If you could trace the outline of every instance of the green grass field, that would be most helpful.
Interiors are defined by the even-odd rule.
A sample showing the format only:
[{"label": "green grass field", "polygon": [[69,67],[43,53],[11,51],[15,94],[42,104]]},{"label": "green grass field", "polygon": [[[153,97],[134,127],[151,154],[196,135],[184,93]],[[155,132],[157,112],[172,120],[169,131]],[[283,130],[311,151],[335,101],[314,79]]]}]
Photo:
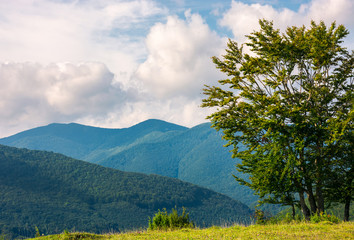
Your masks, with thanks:
[{"label": "green grass field", "polygon": [[229,228],[214,227],[206,229],[186,229],[171,231],[138,231],[120,234],[110,234],[100,235],[85,233],[65,233],[58,235],[44,236],[33,239],[42,240],[62,240],[66,239],[70,240],[79,239],[108,239],[112,240],[131,239],[156,239],[160,240],[165,239],[208,239],[212,240],[231,239],[293,239],[332,240],[336,239],[340,240],[347,239],[354,239],[354,222],[350,222],[335,224],[328,222],[322,222],[317,224],[309,223],[281,224],[262,225],[240,226],[227,227]]}]

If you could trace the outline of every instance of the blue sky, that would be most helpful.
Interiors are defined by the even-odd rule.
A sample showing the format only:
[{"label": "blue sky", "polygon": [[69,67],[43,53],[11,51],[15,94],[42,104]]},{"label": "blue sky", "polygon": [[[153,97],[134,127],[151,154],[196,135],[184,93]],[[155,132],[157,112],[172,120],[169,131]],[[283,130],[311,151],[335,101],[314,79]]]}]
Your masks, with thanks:
[{"label": "blue sky", "polygon": [[[55,122],[76,122],[89,125],[117,128],[127,127],[150,118],[157,118],[190,127],[203,122],[211,110],[200,108],[203,84],[215,84],[223,75],[217,71],[209,59],[213,56],[221,56],[225,50],[227,37],[241,43],[245,41],[244,35],[258,29],[258,18],[273,20],[276,27],[283,30],[288,26],[309,25],[311,20],[324,21],[328,24],[335,20],[339,24],[343,24],[354,33],[354,4],[352,0],[264,0],[236,1],[138,0],[22,0],[0,1],[0,138],[31,128]],[[353,49],[353,33],[344,42],[348,48]]]}]

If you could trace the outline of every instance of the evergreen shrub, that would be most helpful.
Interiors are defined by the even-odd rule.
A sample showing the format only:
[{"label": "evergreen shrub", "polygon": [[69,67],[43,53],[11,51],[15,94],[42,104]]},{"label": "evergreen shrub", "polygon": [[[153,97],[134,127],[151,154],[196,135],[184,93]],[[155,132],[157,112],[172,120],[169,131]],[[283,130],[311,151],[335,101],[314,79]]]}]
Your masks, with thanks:
[{"label": "evergreen shrub", "polygon": [[187,213],[185,208],[183,208],[182,215],[178,215],[178,211],[176,209],[172,209],[172,211],[169,215],[164,207],[163,211],[159,210],[157,214],[153,217],[153,219],[149,218],[149,230],[162,230],[173,229],[190,228],[194,228],[194,226],[193,222],[191,222],[189,218],[189,214]]}]

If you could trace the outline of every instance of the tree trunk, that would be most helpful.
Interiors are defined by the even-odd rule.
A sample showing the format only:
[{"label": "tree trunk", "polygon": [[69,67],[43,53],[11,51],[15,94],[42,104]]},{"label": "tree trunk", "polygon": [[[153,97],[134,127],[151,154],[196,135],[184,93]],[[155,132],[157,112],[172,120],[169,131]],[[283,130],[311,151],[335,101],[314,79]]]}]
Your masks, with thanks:
[{"label": "tree trunk", "polygon": [[347,196],[345,199],[345,203],[344,214],[344,221],[349,221],[350,210],[351,196]]},{"label": "tree trunk", "polygon": [[323,213],[325,209],[324,208],[324,200],[322,192],[322,187],[320,182],[316,188],[316,192],[317,204],[317,208],[318,214]]},{"label": "tree trunk", "polygon": [[290,205],[292,206],[292,217],[294,221],[295,219],[295,213],[296,215],[295,209],[295,205],[294,204]]},{"label": "tree trunk", "polygon": [[308,198],[310,206],[311,212],[312,215],[316,213],[317,211],[317,207],[316,202],[312,189],[312,184],[308,183],[306,184],[307,190]]},{"label": "tree trunk", "polygon": [[347,192],[345,197],[344,198],[345,202],[344,217],[344,221],[349,221],[350,213],[350,205],[352,197],[353,187],[352,189],[353,175],[353,171],[354,173],[353,166],[350,171],[346,174],[348,175],[347,178],[346,185],[348,190],[345,192]]},{"label": "tree trunk", "polygon": [[307,221],[310,220],[311,213],[310,212],[310,211],[305,202],[304,191],[301,191],[299,192],[300,204],[302,212],[303,213],[305,218]]},{"label": "tree trunk", "polygon": [[[323,179],[322,179],[324,174],[323,171],[324,158],[323,153],[323,142],[322,137],[320,134],[317,139],[317,157],[315,161],[316,169],[316,194],[317,210],[317,214],[323,213],[325,209],[324,208],[324,199],[322,190],[323,184]],[[321,123],[320,121],[319,126],[322,125],[322,121]]]}]

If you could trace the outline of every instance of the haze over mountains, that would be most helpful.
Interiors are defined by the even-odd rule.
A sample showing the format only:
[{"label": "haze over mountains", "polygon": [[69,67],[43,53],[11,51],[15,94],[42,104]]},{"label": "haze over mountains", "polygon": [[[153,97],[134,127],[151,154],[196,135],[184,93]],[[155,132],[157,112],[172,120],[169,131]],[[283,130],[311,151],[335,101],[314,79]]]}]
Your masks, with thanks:
[{"label": "haze over mountains", "polygon": [[159,209],[186,206],[192,220],[200,227],[216,224],[235,223],[246,223],[250,221],[251,210],[245,205],[226,196],[207,189],[176,179],[155,175],[125,172],[70,158],[63,155],[49,152],[21,149],[0,145],[0,236],[12,239],[20,236],[33,237],[35,233],[35,226],[44,234],[62,233],[65,229],[72,231],[106,232],[146,228],[148,223],[148,217],[152,217]]},{"label": "haze over mountains", "polygon": [[86,126],[73,123],[69,124],[53,124],[28,130],[6,138],[0,139],[0,144],[31,149],[57,152],[75,158],[124,171],[137,172],[150,174],[152,173],[179,179],[209,188],[218,192],[223,193],[248,205],[253,205],[257,198],[250,189],[240,185],[233,179],[232,174],[238,175],[235,169],[238,159],[232,159],[229,150],[223,146],[226,142],[221,139],[221,134],[210,128],[210,123],[201,124],[192,128],[188,128],[159,120],[151,119],[128,128],[122,129],[108,129]]}]

